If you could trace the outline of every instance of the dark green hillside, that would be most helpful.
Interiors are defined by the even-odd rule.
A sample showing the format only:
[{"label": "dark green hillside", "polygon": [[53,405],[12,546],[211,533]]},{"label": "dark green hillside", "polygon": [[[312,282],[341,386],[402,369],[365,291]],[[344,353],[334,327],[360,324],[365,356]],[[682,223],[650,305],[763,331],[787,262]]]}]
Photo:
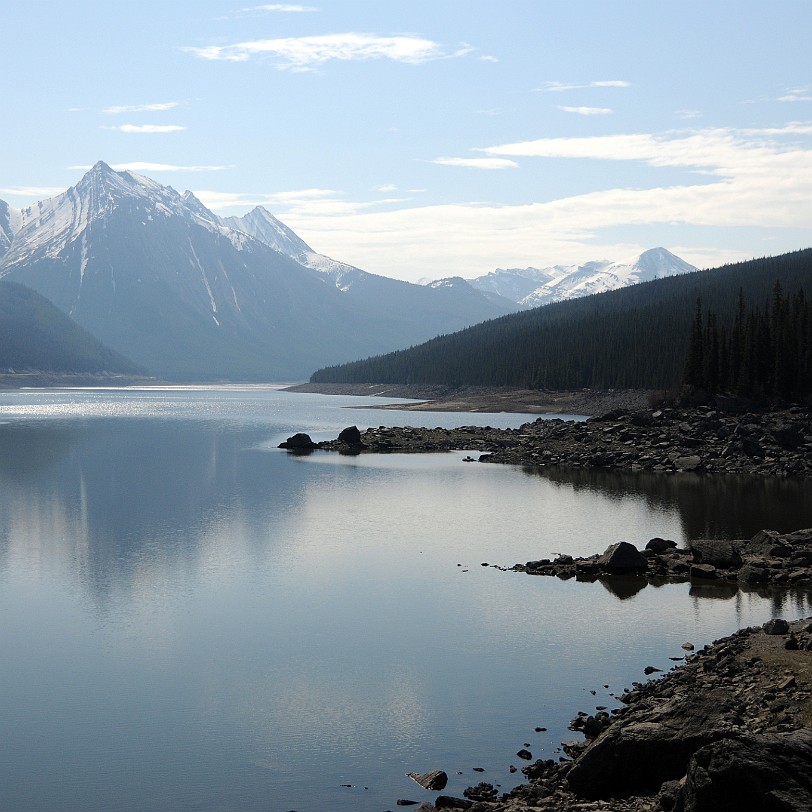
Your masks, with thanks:
[{"label": "dark green hillside", "polygon": [[130,361],[107,347],[77,325],[66,315],[38,293],[17,283],[0,280],[0,371],[40,370],[54,372],[73,372],[94,373],[103,371],[136,374],[144,371]]},{"label": "dark green hillside", "polygon": [[404,350],[340,366],[321,369],[310,378],[314,382],[373,383],[422,383],[564,389],[583,388],[669,388],[681,382],[698,299],[704,311],[714,313],[719,326],[732,325],[738,311],[740,291],[749,303],[769,303],[777,280],[788,295],[802,288],[812,292],[812,248],[794,253],[730,265],[711,270],[662,279],[607,293],[544,306],[534,310],[508,315]]}]

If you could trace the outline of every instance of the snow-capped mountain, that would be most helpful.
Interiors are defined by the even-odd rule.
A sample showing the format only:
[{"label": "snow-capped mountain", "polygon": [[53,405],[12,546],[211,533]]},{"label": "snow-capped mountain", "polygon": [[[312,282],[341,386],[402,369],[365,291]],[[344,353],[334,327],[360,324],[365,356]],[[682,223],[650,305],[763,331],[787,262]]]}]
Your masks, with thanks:
[{"label": "snow-capped mountain", "polygon": [[623,261],[598,260],[570,266],[558,265],[544,268],[500,269],[469,281],[479,291],[496,293],[507,298],[523,307],[533,307],[587,295],[604,292],[659,278],[697,271],[695,267],[663,248],[654,248]]},{"label": "snow-capped mountain", "polygon": [[68,191],[20,211],[0,205],[0,276],[32,287],[108,345],[158,376],[176,379],[294,379],[308,376],[315,368],[401,348],[517,309],[513,303],[493,301],[467,284],[452,291],[440,291],[376,276],[318,255],[305,242],[261,207],[240,218],[219,218],[189,192],[181,193],[132,172],[116,172],[101,161]]},{"label": "snow-capped mountain", "polygon": [[20,211],[10,206],[4,201],[0,200],[0,259],[6,254],[11,244],[15,231],[19,230],[21,215]]}]

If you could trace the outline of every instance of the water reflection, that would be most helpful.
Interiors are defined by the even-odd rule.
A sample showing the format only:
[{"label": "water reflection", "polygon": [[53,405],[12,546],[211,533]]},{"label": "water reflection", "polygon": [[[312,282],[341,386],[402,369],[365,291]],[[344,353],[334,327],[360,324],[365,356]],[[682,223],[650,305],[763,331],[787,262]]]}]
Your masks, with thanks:
[{"label": "water reflection", "polygon": [[571,487],[577,492],[598,492],[610,498],[636,497],[642,500],[651,508],[678,512],[686,538],[748,538],[764,528],[788,532],[812,526],[812,480],[786,479],[769,477],[706,475],[685,472],[672,474],[595,469],[527,467],[523,469],[528,475],[541,477],[555,483]]},{"label": "water reflection", "polygon": [[214,527],[232,525],[243,528],[250,542],[266,551],[267,535],[262,530],[269,501],[282,512],[299,500],[302,470],[288,467],[280,473],[281,457],[245,450],[267,437],[267,431],[251,431],[219,424],[150,420],[104,420],[0,425],[0,568],[11,558],[24,559],[55,570],[74,571],[84,582],[85,588],[101,603],[114,584],[131,583],[143,578],[144,570],[198,567],[205,554],[206,541]]}]

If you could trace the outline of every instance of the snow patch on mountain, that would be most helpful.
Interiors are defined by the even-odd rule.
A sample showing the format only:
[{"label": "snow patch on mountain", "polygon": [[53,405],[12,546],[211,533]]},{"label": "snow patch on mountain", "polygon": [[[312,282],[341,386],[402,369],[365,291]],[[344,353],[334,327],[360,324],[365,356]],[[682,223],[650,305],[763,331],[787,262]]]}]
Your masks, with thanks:
[{"label": "snow patch on mountain", "polygon": [[21,224],[21,212],[4,201],[0,200],[0,258],[8,251],[15,233],[19,230]]},{"label": "snow patch on mountain", "polygon": [[599,260],[591,261],[578,265],[557,265],[544,268],[500,269],[470,281],[471,285],[480,291],[499,294],[527,308],[535,307],[550,303],[613,290],[635,284],[669,276],[696,271],[695,267],[660,246],[621,261]]}]

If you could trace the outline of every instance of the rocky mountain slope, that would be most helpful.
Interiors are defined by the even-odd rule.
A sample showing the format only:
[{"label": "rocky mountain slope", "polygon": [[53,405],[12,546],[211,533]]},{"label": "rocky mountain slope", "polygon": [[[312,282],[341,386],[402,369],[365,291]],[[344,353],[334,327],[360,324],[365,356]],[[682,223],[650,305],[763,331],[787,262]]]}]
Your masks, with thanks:
[{"label": "rocky mountain slope", "polygon": [[380,277],[320,256],[265,210],[257,209],[242,218],[218,218],[188,191],[183,195],[148,178],[129,172],[116,172],[100,161],[73,188],[21,211],[0,206],[0,276],[34,288],[106,344],[159,377],[183,380],[279,380],[303,378],[320,365],[353,359],[409,345],[509,312],[515,304],[480,294],[465,282],[438,290]]}]

